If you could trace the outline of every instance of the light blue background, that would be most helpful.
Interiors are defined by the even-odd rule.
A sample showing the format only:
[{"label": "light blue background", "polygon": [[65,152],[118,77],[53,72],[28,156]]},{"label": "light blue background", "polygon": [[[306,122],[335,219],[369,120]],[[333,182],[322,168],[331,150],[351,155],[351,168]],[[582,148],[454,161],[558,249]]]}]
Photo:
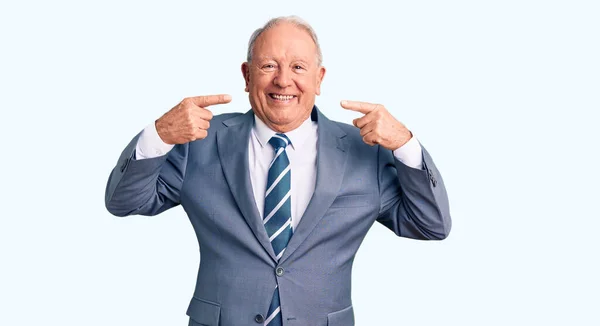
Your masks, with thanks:
[{"label": "light blue background", "polygon": [[359,115],[339,108],[340,99],[380,102],[409,127],[432,154],[447,184],[454,224],[450,237],[442,242],[422,242],[398,238],[379,224],[374,226],[359,251],[354,265],[353,294],[357,325],[600,325],[599,209],[598,111],[600,107],[600,6],[597,1],[367,1],[333,4],[323,1],[239,1],[62,1],[3,1],[0,5],[1,208],[0,213],[0,325],[186,325],[185,311],[193,290],[199,257],[196,237],[181,207],[153,218],[135,217],[120,219],[106,213],[103,201],[105,182],[118,156],[131,137],[186,96],[228,93],[234,97],[230,104],[213,108],[215,113],[247,110],[249,106],[240,71],[250,33],[273,16],[298,14],[312,24],[320,37],[327,72],[317,104],[332,119],[348,122]]}]

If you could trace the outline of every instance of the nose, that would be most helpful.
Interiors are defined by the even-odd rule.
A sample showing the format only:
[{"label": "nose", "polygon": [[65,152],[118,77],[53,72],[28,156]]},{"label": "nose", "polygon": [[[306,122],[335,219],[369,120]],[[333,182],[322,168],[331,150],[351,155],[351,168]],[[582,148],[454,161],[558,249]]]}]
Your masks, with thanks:
[{"label": "nose", "polygon": [[279,69],[273,81],[274,84],[282,88],[284,88],[292,85],[292,78],[291,73],[289,70],[285,69]]}]

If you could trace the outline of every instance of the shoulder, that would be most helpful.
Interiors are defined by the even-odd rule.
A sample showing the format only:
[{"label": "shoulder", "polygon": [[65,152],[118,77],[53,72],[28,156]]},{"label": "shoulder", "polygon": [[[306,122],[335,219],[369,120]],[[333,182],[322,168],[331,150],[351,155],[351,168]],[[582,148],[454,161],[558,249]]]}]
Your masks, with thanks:
[{"label": "shoulder", "polygon": [[226,113],[215,115],[213,117],[210,121],[210,126],[206,138],[197,140],[192,142],[188,143],[191,147],[191,148],[203,150],[207,148],[212,148],[216,142],[216,135],[218,131],[227,128],[226,124],[230,121],[241,118],[241,116],[244,114],[239,112],[232,113]]},{"label": "shoulder", "polygon": [[233,120],[241,118],[243,113],[236,112],[234,113],[226,113],[215,115],[213,117],[210,121],[210,125],[207,136],[205,138],[197,140],[181,145],[184,151],[183,147],[187,147],[187,150],[192,157],[194,162],[198,164],[206,163],[213,155],[205,155],[208,153],[216,153],[217,149],[217,134],[222,130],[227,128],[227,123]]},{"label": "shoulder", "polygon": [[245,113],[238,112],[235,112],[231,113],[225,113],[217,115],[214,115],[211,121],[210,120],[211,128],[222,128],[225,126],[223,122],[224,122],[233,118],[238,117],[244,114]]},{"label": "shoulder", "polygon": [[335,121],[331,121],[332,123],[340,129],[346,134],[345,138],[350,141],[353,145],[358,142],[367,146],[371,147],[367,145],[362,141],[362,137],[360,134],[360,129],[359,129],[353,125],[341,122]]},{"label": "shoulder", "polygon": [[343,131],[346,135],[352,139],[354,139],[358,137],[361,138],[360,135],[360,130],[354,126],[346,123],[336,121],[332,121],[334,125],[335,125]]},{"label": "shoulder", "polygon": [[360,129],[359,129],[353,125],[341,122],[329,120],[345,134],[345,140],[349,143],[353,153],[376,153],[378,149],[378,145],[374,146],[370,146],[363,141],[363,138],[360,134]]}]

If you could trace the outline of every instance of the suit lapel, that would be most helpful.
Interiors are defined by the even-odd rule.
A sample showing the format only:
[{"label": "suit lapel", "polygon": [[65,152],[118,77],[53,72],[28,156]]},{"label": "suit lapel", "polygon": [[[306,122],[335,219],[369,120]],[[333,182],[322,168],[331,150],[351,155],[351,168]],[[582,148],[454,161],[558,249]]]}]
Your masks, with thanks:
[{"label": "suit lapel", "polygon": [[316,226],[337,196],[343,178],[349,146],[347,139],[345,139],[346,133],[334,123],[328,119],[315,107],[314,111],[318,118],[317,171],[315,190],[306,210],[301,219],[279,263],[284,262],[299,246],[308,236]]},{"label": "suit lapel", "polygon": [[248,151],[248,142],[253,124],[253,113],[251,110],[244,114],[224,121],[223,123],[227,128],[220,129],[217,133],[217,140],[218,152],[227,183],[244,218],[257,239],[274,261],[276,261],[276,257],[272,246],[270,242],[255,203],[249,172]]}]

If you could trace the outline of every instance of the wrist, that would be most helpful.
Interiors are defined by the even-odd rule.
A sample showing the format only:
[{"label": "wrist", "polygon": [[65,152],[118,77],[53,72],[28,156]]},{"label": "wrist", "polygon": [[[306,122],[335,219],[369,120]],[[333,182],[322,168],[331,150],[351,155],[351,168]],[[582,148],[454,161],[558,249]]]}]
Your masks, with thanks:
[{"label": "wrist", "polygon": [[166,127],[164,124],[163,120],[160,118],[154,121],[156,122],[154,123],[157,134],[163,143],[170,145],[174,145],[165,137],[166,131]]}]

